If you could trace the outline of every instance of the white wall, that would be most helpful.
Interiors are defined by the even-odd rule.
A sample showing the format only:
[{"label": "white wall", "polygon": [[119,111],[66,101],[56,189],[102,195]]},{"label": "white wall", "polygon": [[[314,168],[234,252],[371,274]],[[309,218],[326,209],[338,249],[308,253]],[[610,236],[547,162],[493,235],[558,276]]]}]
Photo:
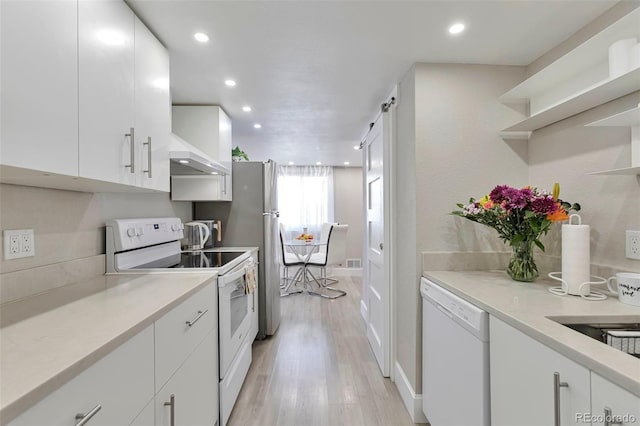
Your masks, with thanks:
[{"label": "white wall", "polygon": [[347,240],[347,246],[346,257],[350,259],[355,258],[362,259],[362,228],[363,224],[362,211],[363,206],[362,177],[362,167],[334,167],[333,171],[334,183],[334,220],[340,223],[349,225]]},{"label": "white wall", "polygon": [[154,217],[178,216],[184,221],[191,220],[191,202],[171,202],[168,194],[87,193],[4,184],[0,184],[0,226],[1,230],[30,228],[35,230],[35,257],[11,260],[0,262],[0,273],[6,273],[83,258],[105,253],[105,220],[116,218]]},{"label": "white wall", "polygon": [[471,197],[480,198],[498,184],[505,183],[516,186],[526,185],[528,180],[526,144],[505,142],[498,135],[498,131],[519,118],[519,113],[498,102],[499,96],[524,78],[525,67],[443,64],[416,64],[400,84],[398,114],[398,171],[396,192],[398,264],[397,290],[396,357],[415,392],[421,393],[421,301],[418,282],[422,272],[418,254],[424,251],[488,251],[505,249],[493,231],[449,215],[458,202],[465,202]]},{"label": "white wall", "polygon": [[[548,187],[556,181],[561,184],[561,198],[571,202],[579,202],[582,207],[580,214],[584,223],[591,226],[591,264],[612,267],[617,270],[640,271],[640,261],[625,259],[625,230],[640,230],[640,179],[636,176],[595,176],[586,174],[595,171],[630,167],[630,128],[583,127],[587,123],[602,118],[621,110],[636,106],[640,103],[640,92],[635,93],[534,132],[529,143],[529,162],[530,184]],[[561,256],[561,248],[559,231],[544,240],[548,255]]]}]

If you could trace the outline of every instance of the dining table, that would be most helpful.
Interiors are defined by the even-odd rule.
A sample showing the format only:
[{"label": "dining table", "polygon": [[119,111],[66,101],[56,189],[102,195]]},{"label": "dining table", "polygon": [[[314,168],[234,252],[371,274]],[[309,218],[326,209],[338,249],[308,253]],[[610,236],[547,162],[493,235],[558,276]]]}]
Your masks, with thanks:
[{"label": "dining table", "polygon": [[328,243],[324,243],[318,240],[299,240],[295,239],[284,242],[284,247],[295,255],[298,260],[302,264],[292,279],[292,283],[302,283],[303,288],[298,291],[288,291],[287,294],[291,294],[303,292],[318,295],[324,297],[329,297],[320,292],[313,290],[311,283],[315,282],[321,290],[323,287],[320,282],[309,269],[309,262],[313,254],[319,251],[322,246],[326,247]]}]

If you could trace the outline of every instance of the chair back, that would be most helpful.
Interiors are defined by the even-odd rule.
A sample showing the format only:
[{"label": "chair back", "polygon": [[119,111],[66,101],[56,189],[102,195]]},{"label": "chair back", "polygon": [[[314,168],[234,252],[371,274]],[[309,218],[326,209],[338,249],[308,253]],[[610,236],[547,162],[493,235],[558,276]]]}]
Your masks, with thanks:
[{"label": "chair back", "polygon": [[287,260],[287,252],[284,246],[284,241],[286,233],[286,229],[282,223],[279,224],[280,232],[279,231],[280,236],[280,243],[278,246],[278,259],[279,263],[283,266],[296,266],[302,264],[299,259],[296,258],[295,260],[291,259]]},{"label": "chair back", "polygon": [[346,244],[347,240],[346,237],[349,225],[343,224],[345,225],[333,225],[329,233],[327,249],[327,253],[325,265],[334,265],[343,264],[346,259]]}]

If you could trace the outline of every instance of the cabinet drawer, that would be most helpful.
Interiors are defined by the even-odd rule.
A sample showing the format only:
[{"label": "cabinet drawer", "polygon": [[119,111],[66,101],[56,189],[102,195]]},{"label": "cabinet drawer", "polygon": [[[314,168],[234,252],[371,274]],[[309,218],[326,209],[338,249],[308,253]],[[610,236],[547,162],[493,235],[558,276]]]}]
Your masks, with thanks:
[{"label": "cabinet drawer", "polygon": [[193,295],[155,322],[156,390],[160,389],[188,356],[210,331],[217,326],[217,280],[214,279],[211,283]]},{"label": "cabinet drawer", "polygon": [[141,411],[146,404],[154,398],[153,363],[148,361],[153,359],[153,325],[145,329],[44,399],[10,423],[9,426],[28,425],[73,425],[77,423],[75,416],[80,413],[86,414],[99,404],[102,408],[87,422],[89,426],[110,425],[128,425]]},{"label": "cabinet drawer", "polygon": [[591,374],[591,396],[592,400],[591,413],[591,420],[593,425],[603,425],[607,419],[611,425],[616,421],[620,422],[619,426],[635,425],[640,419],[640,397],[636,396],[605,379],[592,371]]},{"label": "cabinet drawer", "polygon": [[155,426],[171,426],[171,411],[173,407],[175,419],[175,425],[184,426],[213,426],[218,418],[218,389],[217,332],[213,329],[205,338],[203,342],[189,355],[187,359],[163,387],[158,392],[155,399]]}]

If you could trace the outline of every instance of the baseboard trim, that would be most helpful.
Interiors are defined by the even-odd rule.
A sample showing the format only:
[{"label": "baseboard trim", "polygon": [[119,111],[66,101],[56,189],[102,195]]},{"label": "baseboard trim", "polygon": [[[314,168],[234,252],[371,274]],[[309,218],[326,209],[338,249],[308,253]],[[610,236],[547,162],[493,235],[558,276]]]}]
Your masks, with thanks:
[{"label": "baseboard trim", "polygon": [[331,275],[336,276],[362,276],[362,268],[337,268],[337,267],[332,269],[331,274]]},{"label": "baseboard trim", "polygon": [[422,410],[422,394],[416,394],[404,372],[398,362],[395,362],[395,383],[404,404],[411,418],[414,423],[427,423],[427,419]]}]

